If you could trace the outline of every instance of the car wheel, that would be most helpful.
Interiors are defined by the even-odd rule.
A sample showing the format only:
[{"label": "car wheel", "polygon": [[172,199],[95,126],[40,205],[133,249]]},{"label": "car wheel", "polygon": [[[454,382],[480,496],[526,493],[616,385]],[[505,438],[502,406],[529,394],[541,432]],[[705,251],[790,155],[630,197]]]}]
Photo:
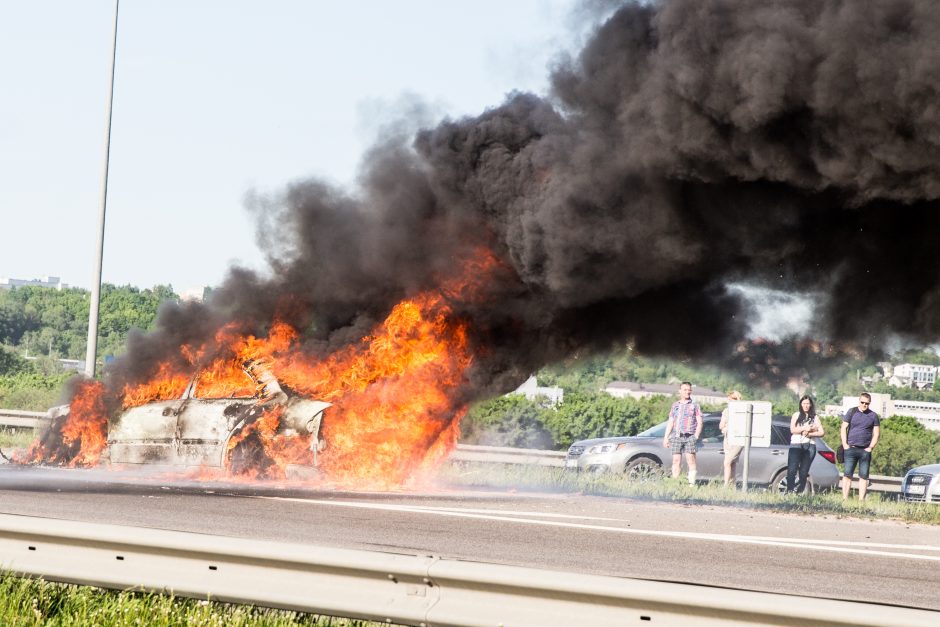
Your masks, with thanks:
[{"label": "car wheel", "polygon": [[662,464],[658,461],[650,457],[644,456],[640,456],[629,461],[624,468],[624,472],[628,480],[641,482],[650,481],[659,481],[664,475]]},{"label": "car wheel", "polygon": [[228,462],[228,469],[231,474],[239,476],[248,476],[265,479],[272,477],[275,470],[274,464],[267,455],[260,436],[256,431],[252,431],[235,445],[229,453]]},{"label": "car wheel", "polygon": [[[769,486],[769,490],[782,494],[786,493],[787,483],[786,484],[787,473],[787,469],[782,469],[775,474]],[[814,491],[811,475],[807,479],[802,495],[813,495]]]}]

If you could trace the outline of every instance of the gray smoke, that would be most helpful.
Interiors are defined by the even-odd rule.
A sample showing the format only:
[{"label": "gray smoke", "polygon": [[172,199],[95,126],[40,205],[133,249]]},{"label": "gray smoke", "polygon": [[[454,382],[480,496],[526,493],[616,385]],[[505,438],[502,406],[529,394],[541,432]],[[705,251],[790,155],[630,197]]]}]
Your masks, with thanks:
[{"label": "gray smoke", "polygon": [[129,353],[113,371],[118,380],[140,376],[159,354],[177,349],[182,335],[202,334],[226,320],[238,320],[249,330],[262,333],[276,312],[304,331],[308,349],[316,355],[358,338],[402,297],[434,287],[459,258],[484,245],[505,262],[482,300],[453,303],[458,315],[470,321],[479,355],[468,390],[470,397],[508,389],[545,362],[630,342],[638,352],[697,358],[739,367],[766,381],[785,379],[792,367],[832,357],[799,344],[741,346],[754,311],[728,283],[738,282],[830,296],[816,306],[811,335],[862,351],[875,351],[894,334],[922,343],[940,338],[940,261],[931,237],[940,224],[940,6],[929,0],[677,0],[624,4],[603,22],[577,57],[559,60],[548,99],[520,92],[477,117],[448,121],[408,138],[388,137],[369,153],[355,194],[314,180],[298,183],[279,196],[250,200],[259,221],[259,240],[269,256],[272,279],[235,269],[207,307],[166,308],[154,334],[134,338]]}]

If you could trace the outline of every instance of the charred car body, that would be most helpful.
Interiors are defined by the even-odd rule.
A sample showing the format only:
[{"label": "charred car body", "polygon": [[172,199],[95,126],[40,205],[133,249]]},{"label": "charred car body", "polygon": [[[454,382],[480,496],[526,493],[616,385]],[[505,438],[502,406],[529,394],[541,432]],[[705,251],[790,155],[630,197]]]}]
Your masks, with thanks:
[{"label": "charred car body", "polygon": [[[153,401],[123,410],[107,424],[107,444],[98,461],[102,464],[224,468],[237,475],[250,471],[257,476],[272,476],[268,470],[275,462],[267,456],[263,442],[265,435],[288,439],[301,438],[310,442],[303,447],[307,459],[293,464],[316,466],[318,453],[326,446],[319,435],[324,413],[331,403],[299,397],[285,392],[271,372],[257,363],[248,363],[243,368],[252,384],[225,398],[200,395],[200,375],[193,376],[180,398]],[[68,418],[69,405],[50,409],[51,425],[43,439],[55,438]],[[269,430],[258,429],[256,424],[266,416],[272,417]],[[68,461],[60,457],[59,462]]]}]

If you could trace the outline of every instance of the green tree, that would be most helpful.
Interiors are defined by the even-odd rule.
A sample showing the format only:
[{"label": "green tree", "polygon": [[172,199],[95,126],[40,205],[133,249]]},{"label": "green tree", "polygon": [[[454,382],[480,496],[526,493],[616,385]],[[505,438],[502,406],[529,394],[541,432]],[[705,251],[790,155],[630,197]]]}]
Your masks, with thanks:
[{"label": "green tree", "polygon": [[[19,287],[0,291],[0,344],[11,346],[24,353],[81,359],[85,352],[90,296],[86,290],[76,288],[59,290],[37,287]],[[144,290],[131,286],[118,286],[103,284],[99,313],[99,348],[102,354],[116,354],[124,349],[129,331],[133,328],[148,330],[153,327],[158,308],[164,301],[177,299],[170,285],[160,285]]]},{"label": "green tree", "polygon": [[15,354],[15,353],[0,346],[0,377],[11,376],[30,371],[31,367],[28,361]]},{"label": "green tree", "polygon": [[544,428],[544,415],[552,410],[544,408],[538,401],[531,401],[520,395],[515,394],[496,398],[475,404],[461,422],[461,441],[467,444],[477,444],[525,448],[550,449],[555,446],[551,436]]}]

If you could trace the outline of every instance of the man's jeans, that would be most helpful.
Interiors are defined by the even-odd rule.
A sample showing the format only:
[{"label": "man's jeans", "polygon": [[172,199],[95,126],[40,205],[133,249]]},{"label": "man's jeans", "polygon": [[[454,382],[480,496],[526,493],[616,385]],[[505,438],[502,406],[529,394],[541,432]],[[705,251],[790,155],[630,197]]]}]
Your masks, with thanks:
[{"label": "man's jeans", "polygon": [[856,465],[858,466],[858,475],[860,479],[868,480],[871,458],[871,452],[867,451],[862,447],[858,447],[852,446],[844,450],[844,476],[851,479],[854,473]]},{"label": "man's jeans", "polygon": [[[809,471],[812,462],[816,454],[816,445],[812,443],[791,445],[788,456],[788,464],[786,486],[786,492],[795,492],[799,494],[803,493],[805,489]],[[799,472],[799,480],[796,484],[796,476]]]}]

